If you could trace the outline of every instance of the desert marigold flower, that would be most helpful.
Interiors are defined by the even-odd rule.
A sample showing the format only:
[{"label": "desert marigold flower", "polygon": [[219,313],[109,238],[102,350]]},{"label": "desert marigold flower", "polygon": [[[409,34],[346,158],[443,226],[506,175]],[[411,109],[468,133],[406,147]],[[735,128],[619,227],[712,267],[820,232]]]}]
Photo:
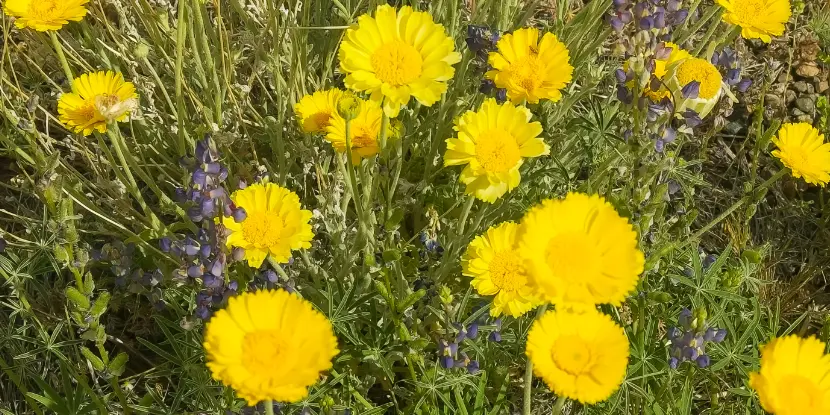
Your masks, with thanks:
[{"label": "desert marigold flower", "polygon": [[573,68],[569,62],[569,51],[561,41],[552,33],[545,33],[539,42],[539,30],[535,28],[523,28],[504,36],[497,42],[497,52],[490,52],[488,62],[494,69],[486,73],[486,77],[494,81],[497,88],[506,88],[508,98],[514,103],[525,101],[529,103],[538,103],[540,99],[548,99],[556,103],[561,97],[561,90],[572,80]]},{"label": "desert marigold flower", "polygon": [[321,373],[332,368],[332,360],[339,352],[331,323],[306,300],[282,290],[273,290],[241,294],[229,299],[227,308],[217,312],[206,324],[204,346],[207,356],[207,365],[215,379],[232,388],[252,406],[263,400],[272,400],[282,402],[297,402],[308,396],[308,387],[316,383]]},{"label": "desert marigold flower", "polygon": [[757,38],[768,44],[771,40],[771,36],[779,36],[783,34],[785,25],[791,17],[790,0],[716,0],[718,4],[725,9],[723,20],[734,25],[741,27],[741,36],[746,39]]},{"label": "desert marigold flower", "polygon": [[624,331],[608,316],[599,312],[595,309],[589,309],[582,313],[576,313],[560,311],[549,311],[534,322],[528,334],[526,350],[526,354],[533,364],[534,375],[543,379],[555,394],[589,404],[596,403],[607,399],[617,390],[624,379],[629,355],[629,343]]},{"label": "desert marigold flower", "polygon": [[619,305],[636,285],[644,266],[644,255],[638,248],[637,234],[627,219],[620,216],[611,205],[600,196],[575,193],[570,193],[562,200],[547,200],[529,210],[521,221],[519,233],[519,252],[524,258],[532,286],[538,287],[541,298],[559,306],[583,309],[606,303]]},{"label": "desert marigold flower", "polygon": [[480,295],[495,295],[489,313],[496,318],[503,313],[515,317],[519,317],[537,306],[540,302],[533,289],[527,282],[527,277],[522,260],[517,250],[516,239],[518,224],[511,222],[506,222],[490,228],[482,235],[477,236],[468,246],[462,260],[463,275],[473,277],[471,284]]},{"label": "desert marigold flower", "polygon": [[[378,139],[381,131],[383,112],[377,102],[358,99],[359,103],[357,115],[350,123],[350,141],[352,153],[352,164],[359,164],[362,158],[368,158],[376,155],[379,151]],[[330,125],[326,129],[327,133],[326,138],[339,153],[346,153],[346,120],[335,112],[332,116]],[[396,138],[390,129],[387,133],[387,138],[391,140]]]},{"label": "desert marigold flower", "polygon": [[69,129],[85,136],[91,134],[93,130],[103,133],[107,131],[107,123],[124,121],[137,107],[138,98],[134,85],[130,82],[125,82],[121,74],[111,71],[82,74],[74,80],[72,86],[74,92],[62,94],[58,103],[58,110],[61,122]]},{"label": "desert marigold flower", "polygon": [[447,88],[447,81],[455,75],[453,65],[460,61],[461,55],[454,51],[454,43],[443,26],[434,22],[430,13],[414,11],[409,5],[398,10],[387,5],[381,5],[376,9],[375,16],[361,15],[357,24],[348,29],[345,38],[341,44],[339,53],[341,69],[347,74],[345,84],[350,89],[371,94],[371,99],[379,103],[383,101],[383,109],[388,116],[396,118],[402,106],[408,103],[411,97],[415,97],[422,105],[429,106],[438,101]]},{"label": "desert marigold flower", "polygon": [[792,171],[792,175],[797,178],[802,177],[809,183],[824,186],[830,179],[830,143],[824,143],[824,135],[820,134],[818,130],[807,123],[786,123],[780,129],[777,136],[771,140],[779,149],[772,151],[772,155],[780,159],[783,164]]},{"label": "desert marigold flower", "polygon": [[[652,75],[663,82],[667,72],[667,67],[679,61],[693,56],[689,52],[683,49],[679,45],[669,42],[665,42],[664,47],[672,50],[665,59],[654,59],[655,66]],[[658,90],[651,90],[649,81],[646,85],[643,93],[655,102],[662,100],[660,99],[671,97],[671,93],[663,84]],[[632,79],[627,85],[630,88],[635,87],[636,79]],[[622,69],[627,72],[629,69],[629,61],[626,61]]]},{"label": "desert marigold flower", "polygon": [[[667,66],[667,73],[664,81],[674,96],[676,104],[676,112],[681,113],[688,108],[698,113],[701,118],[705,117],[716,105],[722,94],[723,78],[717,68],[708,60],[692,57],[679,60]],[[694,94],[689,95],[688,89],[695,82]]]},{"label": "desert marigold flower", "polygon": [[763,409],[770,413],[781,415],[824,414],[830,413],[830,355],[824,354],[825,344],[815,337],[805,338],[791,335],[775,339],[761,348],[761,358],[760,371],[750,374],[749,384],[758,394]]},{"label": "desert marigold flower", "polygon": [[4,14],[16,18],[15,25],[19,28],[31,28],[40,32],[58,30],[71,21],[81,21],[87,13],[86,5],[90,0],[6,0],[4,6]]},{"label": "desert marigold flower", "polygon": [[343,92],[336,88],[321,91],[317,91],[312,94],[304,96],[295,106],[295,113],[304,132],[311,133],[317,133],[324,132],[330,124],[332,116],[337,113],[337,104],[339,99]]},{"label": "desert marigold flower", "polygon": [[269,254],[278,262],[283,263],[290,259],[292,250],[311,248],[310,242],[314,236],[309,222],[313,212],[302,209],[298,195],[274,183],[256,184],[236,191],[230,197],[237,208],[243,208],[246,214],[243,220],[238,223],[234,217],[222,217],[222,223],[230,232],[226,242],[228,247],[239,247],[244,249],[247,262],[251,267],[258,268]]},{"label": "desert marigold flower", "polygon": [[509,102],[499,105],[494,98],[485,100],[478,112],[468,111],[456,122],[457,137],[448,139],[444,162],[445,166],[458,165],[467,165],[460,175],[460,181],[466,184],[466,193],[474,195],[481,200],[492,203],[507,192],[515,188],[521,182],[519,169],[525,157],[537,157],[549,154],[550,148],[539,136],[543,130],[540,122],[530,122],[532,114],[527,108],[515,106]]}]

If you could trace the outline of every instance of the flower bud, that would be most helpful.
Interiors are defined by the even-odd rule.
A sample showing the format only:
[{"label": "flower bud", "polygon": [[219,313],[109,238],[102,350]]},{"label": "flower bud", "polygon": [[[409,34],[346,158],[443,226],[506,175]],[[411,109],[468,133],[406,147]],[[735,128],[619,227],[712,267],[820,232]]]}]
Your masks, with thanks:
[{"label": "flower bud", "polygon": [[345,92],[342,96],[338,101],[337,107],[338,113],[341,117],[348,121],[355,119],[359,113],[361,100],[357,96],[350,92]]}]

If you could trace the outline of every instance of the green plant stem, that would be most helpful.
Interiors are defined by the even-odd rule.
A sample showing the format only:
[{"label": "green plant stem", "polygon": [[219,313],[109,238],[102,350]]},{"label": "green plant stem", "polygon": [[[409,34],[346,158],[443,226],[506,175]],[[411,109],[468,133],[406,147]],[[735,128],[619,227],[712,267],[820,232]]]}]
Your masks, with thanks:
[{"label": "green plant stem", "polygon": [[567,401],[567,398],[563,396],[559,396],[554,406],[552,411],[552,415],[558,415],[563,414],[564,406]]},{"label": "green plant stem", "polygon": [[467,218],[473,205],[475,200],[475,196],[470,195],[463,208],[461,215],[459,219],[459,229],[457,234],[458,238],[463,237],[466,224]]},{"label": "green plant stem", "polygon": [[178,151],[180,156],[184,156],[187,152],[187,146],[185,136],[185,127],[184,123],[185,117],[185,105],[182,88],[183,88],[183,68],[187,29],[187,19],[186,15],[187,9],[187,1],[179,1],[178,5],[177,26],[176,49],[175,82],[175,92],[177,107],[178,137]]},{"label": "green plant stem", "polygon": [[114,148],[117,156],[127,178],[128,182],[126,184],[133,195],[148,218],[154,226],[160,223],[156,216],[149,207],[143,197],[131,170],[130,165],[124,153],[126,146],[121,135],[118,125],[114,122],[108,126],[107,131]]},{"label": "green plant stem", "polygon": [[61,64],[66,77],[69,84],[72,85],[74,78],[73,74],[66,58],[61,44],[57,36],[56,31],[48,31],[49,35],[53,44],[56,53]]},{"label": "green plant stem", "polygon": [[269,254],[266,258],[270,265],[271,265],[284,281],[288,281],[289,277],[285,271],[277,261],[270,255]]},{"label": "green plant stem", "polygon": [[194,0],[193,3],[194,20],[198,37],[202,50],[205,55],[205,62],[207,69],[211,76],[214,91],[214,122],[221,127],[222,123],[222,95],[221,86],[212,52],[206,32],[202,11],[204,7],[201,0]]},{"label": "green plant stem", "polygon": [[[524,378],[524,390],[523,415],[530,415],[531,413],[532,390],[533,370],[533,362],[528,358],[526,364],[526,368]],[[544,304],[538,308],[534,321],[540,318],[544,314],[547,309],[547,304]],[[563,400],[563,397],[558,400]]]},{"label": "green plant stem", "polygon": [[380,153],[382,157],[385,156],[389,125],[390,119],[388,115],[384,112],[382,117],[382,121],[381,128],[379,138],[378,140],[380,148]]},{"label": "green plant stem", "polygon": [[123,413],[125,415],[130,415],[131,411],[129,407],[118,378],[119,377],[115,376],[111,378],[111,385],[116,396],[120,403],[122,407]]},{"label": "green plant stem", "polygon": [[273,401],[269,399],[265,400],[264,399],[265,413],[267,415],[274,415],[273,405]]}]

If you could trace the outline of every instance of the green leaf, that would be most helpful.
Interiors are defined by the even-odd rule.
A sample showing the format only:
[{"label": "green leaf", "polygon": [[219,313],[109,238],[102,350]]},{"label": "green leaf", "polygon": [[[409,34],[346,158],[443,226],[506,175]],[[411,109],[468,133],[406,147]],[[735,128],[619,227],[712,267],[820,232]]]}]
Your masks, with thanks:
[{"label": "green leaf", "polygon": [[103,371],[105,368],[103,361],[90,350],[86,347],[81,347],[81,352],[90,362],[95,370],[99,371]]},{"label": "green leaf", "polygon": [[119,376],[124,373],[125,366],[129,359],[129,356],[125,352],[121,352],[111,361],[107,369],[112,375]]},{"label": "green leaf", "polygon": [[97,319],[106,312],[107,306],[110,299],[110,294],[106,291],[102,291],[99,295],[92,307],[90,313],[93,317]]},{"label": "green leaf", "polygon": [[426,295],[426,290],[422,289],[409,295],[403,302],[399,303],[397,308],[399,313],[402,313]]},{"label": "green leaf", "polygon": [[90,306],[90,302],[88,298],[74,287],[68,287],[65,291],[66,297],[78,308],[84,310],[88,310]]}]

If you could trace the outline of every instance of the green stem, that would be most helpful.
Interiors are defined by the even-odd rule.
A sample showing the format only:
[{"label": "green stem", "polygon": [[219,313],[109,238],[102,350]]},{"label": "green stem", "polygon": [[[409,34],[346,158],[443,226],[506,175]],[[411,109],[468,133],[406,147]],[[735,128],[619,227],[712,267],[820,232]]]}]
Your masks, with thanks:
[{"label": "green stem", "polygon": [[380,153],[383,158],[385,156],[387,137],[389,127],[390,119],[388,115],[384,111],[382,118],[382,122],[380,134],[379,139]]},{"label": "green stem", "polygon": [[144,212],[155,228],[159,223],[158,219],[149,207],[143,197],[131,170],[130,165],[124,153],[126,146],[116,121],[108,125],[107,131],[114,148],[117,156],[128,181],[126,184]]},{"label": "green stem", "polygon": [[267,260],[269,263],[275,270],[280,276],[282,280],[287,282],[289,279],[289,277],[285,271],[277,261],[270,255],[268,255]]},{"label": "green stem", "polygon": [[211,76],[214,91],[214,115],[216,124],[221,127],[222,123],[222,96],[221,87],[214,59],[207,35],[202,12],[205,6],[202,5],[203,1],[198,0],[194,0],[193,5],[194,19],[198,36],[202,50],[205,55],[205,62],[207,69]]},{"label": "green stem", "polygon": [[124,415],[130,415],[131,411],[129,407],[118,378],[119,377],[115,376],[111,379],[111,385],[115,394],[121,405]]},{"label": "green stem", "polygon": [[564,413],[564,406],[567,401],[567,397],[562,396],[557,399],[557,400],[555,405],[552,411],[552,415],[559,415]]},{"label": "green stem", "polygon": [[[524,390],[523,415],[530,415],[531,413],[532,390],[533,370],[533,362],[527,357],[526,368],[524,378]],[[535,320],[537,320],[544,314],[547,309],[547,304],[544,304],[537,309]],[[560,398],[559,401],[564,400],[564,398]]]},{"label": "green stem", "polygon": [[466,221],[472,206],[475,200],[475,196],[470,195],[463,208],[462,213],[459,220],[459,230],[457,236],[459,237],[463,237],[466,224]]},{"label": "green stem", "polygon": [[351,132],[351,120],[346,118],[345,125],[346,167],[351,185],[352,197],[355,203],[355,208],[362,227],[364,218],[363,213],[363,206],[357,186],[357,182],[355,170],[352,160],[353,155],[352,151]]},{"label": "green stem", "polygon": [[184,156],[187,151],[187,146],[185,138],[185,127],[184,123],[185,117],[185,104],[182,90],[183,86],[183,68],[187,29],[187,1],[179,1],[178,6],[178,15],[176,45],[175,87],[175,91],[177,106],[178,138],[178,150],[180,156]]},{"label": "green stem", "polygon": [[268,415],[274,415],[273,405],[273,401],[269,399],[263,401],[265,408],[265,414]]},{"label": "green stem", "polygon": [[57,36],[56,31],[48,31],[53,44],[56,53],[61,64],[69,85],[72,86],[74,79],[73,74],[66,58],[61,44]]}]

